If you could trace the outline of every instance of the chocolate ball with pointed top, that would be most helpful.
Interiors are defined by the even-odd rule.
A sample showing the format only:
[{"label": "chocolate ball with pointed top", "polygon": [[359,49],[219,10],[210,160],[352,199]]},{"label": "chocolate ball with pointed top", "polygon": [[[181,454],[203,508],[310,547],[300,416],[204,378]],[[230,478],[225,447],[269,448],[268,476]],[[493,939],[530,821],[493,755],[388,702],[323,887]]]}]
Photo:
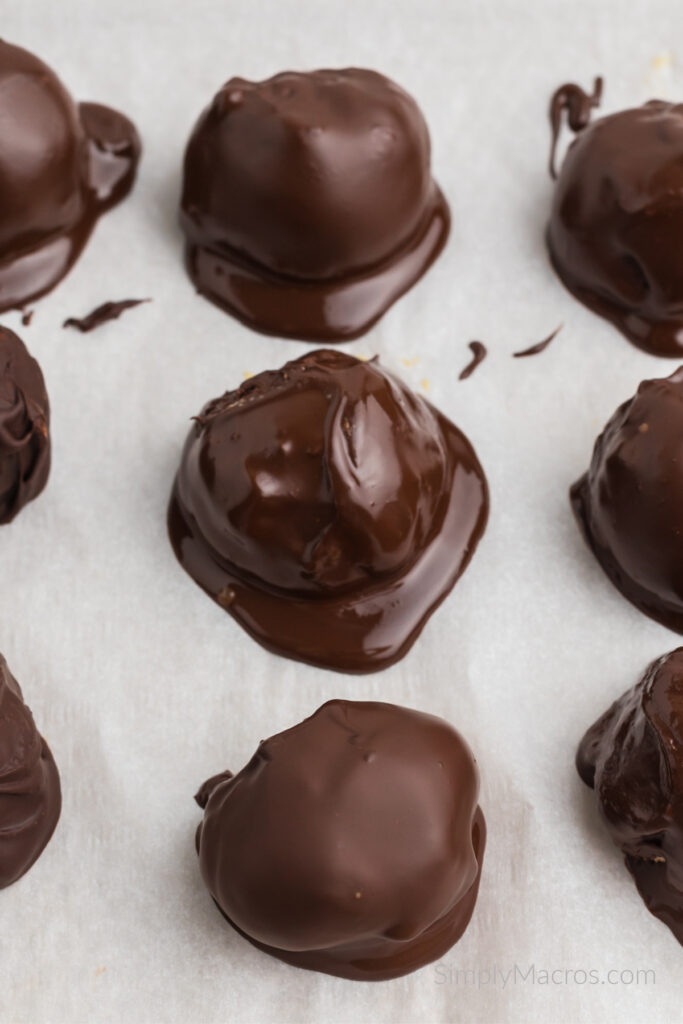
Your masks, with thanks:
[{"label": "chocolate ball with pointed top", "polygon": [[38,858],[52,836],[61,812],[61,793],[59,775],[52,755],[45,741],[38,732],[30,710],[24,702],[19,685],[11,673],[4,658],[0,654],[0,888],[6,887],[19,879]]}]

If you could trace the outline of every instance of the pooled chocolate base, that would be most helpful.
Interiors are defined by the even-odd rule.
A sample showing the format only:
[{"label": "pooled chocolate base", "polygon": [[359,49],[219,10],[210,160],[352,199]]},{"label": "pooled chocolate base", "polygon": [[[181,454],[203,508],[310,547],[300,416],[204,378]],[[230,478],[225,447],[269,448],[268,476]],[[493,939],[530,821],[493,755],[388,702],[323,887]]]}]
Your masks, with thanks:
[{"label": "pooled chocolate base", "polygon": [[195,798],[206,813],[195,837],[202,876],[218,908],[232,927],[259,949],[294,966],[360,981],[381,981],[402,976],[442,957],[463,934],[470,920],[478,892],[486,835],[484,816],[478,804],[478,773],[471,752],[455,730],[438,718],[386,703],[330,701],[304,722],[262,743],[248,765],[234,777],[228,771],[205,782]]},{"label": "pooled chocolate base", "polygon": [[16,881],[31,868],[49,841],[56,827],[61,812],[61,793],[59,775],[52,755],[45,741],[37,731],[31,712],[24,702],[19,685],[10,672],[4,658],[0,654],[0,889]]},{"label": "pooled chocolate base", "polygon": [[586,733],[577,752],[577,768],[583,782],[595,789],[601,813],[614,842],[624,852],[626,864],[648,909],[669,927],[679,942],[683,944],[683,730],[683,647],[678,649],[652,663],[639,683],[620,698]]},{"label": "pooled chocolate base", "polygon": [[468,440],[448,419],[373,362],[363,363],[339,352],[321,350],[286,365],[281,371],[262,374],[207,406],[191,430],[169,503],[168,529],[176,556],[189,575],[257,641],[273,652],[342,672],[363,673],[386,668],[405,654],[467,566],[486,525],[489,495],[483,471]]},{"label": "pooled chocolate base", "polygon": [[403,249],[395,253],[384,263],[352,276],[317,282],[300,280],[273,273],[263,266],[252,263],[237,254],[189,243],[186,247],[186,268],[198,292],[251,328],[264,334],[317,342],[338,343],[352,340],[367,332],[399,297],[411,288],[438,257],[446,243],[450,229],[450,212],[441,192],[437,189],[428,216],[418,232]]},{"label": "pooled chocolate base", "polygon": [[590,468],[570,489],[571,505],[583,535],[606,575],[628,600],[647,615],[671,629],[683,634],[683,536],[680,513],[683,496],[683,370],[678,369],[671,377],[641,382],[636,395],[618,408],[595,443]]},{"label": "pooled chocolate base", "polygon": [[0,40],[0,83],[7,82],[6,97],[0,92],[0,119],[3,124],[3,145],[0,162],[0,311],[22,307],[51,290],[68,272],[83,249],[99,216],[126,196],[133,182],[140,153],[140,139],[134,126],[123,114],[96,103],[75,104],[57,77],[38,57]]}]

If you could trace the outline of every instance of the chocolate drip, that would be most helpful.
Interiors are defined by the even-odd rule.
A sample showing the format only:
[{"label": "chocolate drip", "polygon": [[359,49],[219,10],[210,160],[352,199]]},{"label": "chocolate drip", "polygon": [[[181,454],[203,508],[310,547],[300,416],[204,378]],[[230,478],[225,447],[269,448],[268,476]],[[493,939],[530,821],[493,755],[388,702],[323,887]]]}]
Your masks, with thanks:
[{"label": "chocolate drip", "polygon": [[603,88],[603,78],[598,76],[594,81],[593,93],[588,94],[579,86],[573,83],[567,83],[559,87],[551,98],[549,109],[549,115],[551,126],[551,146],[549,160],[549,172],[554,181],[557,177],[555,162],[557,144],[562,123],[563,114],[566,114],[568,127],[575,133],[582,131],[589,124],[592,110],[600,106]]}]

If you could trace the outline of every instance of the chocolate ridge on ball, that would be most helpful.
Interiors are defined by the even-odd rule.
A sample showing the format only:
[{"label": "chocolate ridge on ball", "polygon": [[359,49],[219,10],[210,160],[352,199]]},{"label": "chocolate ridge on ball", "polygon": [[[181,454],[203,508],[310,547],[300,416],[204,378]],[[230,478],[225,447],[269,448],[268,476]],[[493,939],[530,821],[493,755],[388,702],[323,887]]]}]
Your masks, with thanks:
[{"label": "chocolate ridge on ball", "polygon": [[584,736],[577,753],[577,769],[583,781],[595,790],[601,815],[613,841],[624,852],[626,864],[648,909],[669,927],[679,942],[683,944],[683,648],[678,648],[651,664],[640,681],[609,708]]},{"label": "chocolate ridge on ball", "polygon": [[551,102],[554,147],[562,111],[568,111],[570,125],[577,134],[566,155],[555,187],[547,237],[552,262],[563,283],[584,305],[613,322],[631,342],[646,351],[663,357],[683,354],[683,117],[683,105],[653,100],[640,107],[621,111],[589,122],[591,110],[600,101],[601,79],[591,97],[573,83],[559,87]]},{"label": "chocolate ridge on ball", "polygon": [[642,381],[635,395],[618,408],[596,441],[589,470],[571,487],[570,498],[577,520],[588,543],[606,574],[627,599],[650,617],[683,634],[683,366],[668,378]]},{"label": "chocolate ridge on ball", "polygon": [[345,341],[362,334],[426,271],[446,243],[450,225],[449,207],[431,175],[429,130],[416,103],[403,89],[376,71],[351,68],[303,73],[285,72],[259,83],[233,77],[219,91],[196,123],[185,152],[181,213],[188,271],[199,292],[251,327],[265,333],[323,342]]},{"label": "chocolate ridge on ball", "polygon": [[55,73],[38,57],[21,48],[0,40],[0,119],[3,143],[0,152],[0,311],[22,306],[52,289],[72,267],[86,243],[99,215],[121,200],[132,187],[140,152],[140,141],[134,125],[121,113],[96,103],[75,103]]},{"label": "chocolate ridge on ball", "polygon": [[50,409],[44,381],[39,364],[28,352],[20,338],[13,331],[0,326],[0,524],[9,523],[27,503],[37,496],[45,487],[50,470],[51,448],[49,429]]},{"label": "chocolate ridge on ball", "polygon": [[464,739],[444,720],[391,704],[332,700],[301,723],[261,743],[251,760],[235,777],[229,771],[208,780],[195,797],[205,813],[196,838],[201,874],[216,904],[232,926],[258,948],[293,965],[356,980],[379,981],[402,976],[441,957],[464,934],[477,898],[486,834],[484,818],[478,803],[479,780],[476,763]]},{"label": "chocolate ridge on ball", "polygon": [[8,886],[25,874],[38,858],[50,839],[56,827],[61,812],[61,793],[59,775],[52,755],[45,741],[37,731],[31,711],[24,702],[20,687],[10,671],[4,658],[0,654],[0,889]]},{"label": "chocolate ridge on ball", "polygon": [[277,653],[344,672],[371,672],[385,667],[404,655],[466,567],[486,526],[489,488],[470,442],[447,418],[373,360],[365,362],[339,351],[317,350],[274,371],[262,373],[206,405],[189,431],[169,507],[169,535],[177,557],[188,573],[260,643]]}]

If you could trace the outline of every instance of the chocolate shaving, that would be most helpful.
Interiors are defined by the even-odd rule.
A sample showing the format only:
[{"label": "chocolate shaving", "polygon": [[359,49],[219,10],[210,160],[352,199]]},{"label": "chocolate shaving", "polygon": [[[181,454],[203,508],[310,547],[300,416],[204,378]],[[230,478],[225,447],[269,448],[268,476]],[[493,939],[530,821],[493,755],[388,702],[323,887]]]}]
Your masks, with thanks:
[{"label": "chocolate shaving", "polygon": [[84,333],[92,331],[108,321],[116,319],[126,310],[150,301],[152,299],[128,299],[115,302],[106,302],[95,309],[89,314],[82,318],[69,318],[63,322],[63,328],[73,327]]}]

